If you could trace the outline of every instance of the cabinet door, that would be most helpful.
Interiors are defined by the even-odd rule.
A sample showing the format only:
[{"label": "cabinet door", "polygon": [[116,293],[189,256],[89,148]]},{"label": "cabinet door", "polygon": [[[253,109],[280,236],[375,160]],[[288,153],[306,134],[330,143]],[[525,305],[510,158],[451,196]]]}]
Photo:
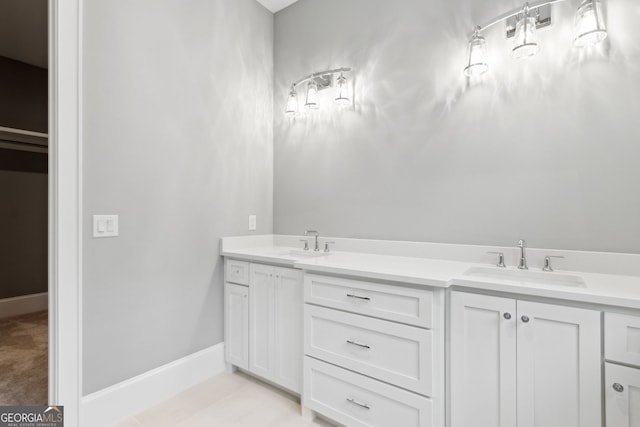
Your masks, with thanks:
[{"label": "cabinet door", "polygon": [[605,372],[606,427],[635,427],[640,426],[640,369],[633,368],[606,363]]},{"label": "cabinet door", "polygon": [[257,264],[250,264],[249,294],[249,317],[250,321],[249,334],[250,340],[249,355],[249,370],[254,373],[272,381],[274,368],[274,321],[273,308],[275,267]]},{"label": "cabinet door", "polygon": [[601,427],[602,422],[601,413],[602,402],[601,379],[601,356],[600,313],[596,311],[529,302],[518,301],[518,343],[517,347],[518,361],[518,382],[517,399],[518,427]]},{"label": "cabinet door", "polygon": [[451,427],[516,427],[516,300],[456,292],[452,292],[450,300],[451,306],[451,327],[450,331],[451,353],[450,357],[451,397],[450,411]]},{"label": "cabinet door", "polygon": [[274,297],[275,351],[275,364],[274,381],[284,387],[297,393],[301,393],[302,359],[303,355],[302,332],[303,294],[302,271],[284,268],[275,268],[276,277]]},{"label": "cabinet door", "polygon": [[248,350],[249,338],[248,334],[249,326],[248,297],[248,287],[244,286],[225,283],[225,294],[224,298],[225,306],[225,344],[226,362],[234,365],[243,369],[248,369],[248,365],[249,355]]}]

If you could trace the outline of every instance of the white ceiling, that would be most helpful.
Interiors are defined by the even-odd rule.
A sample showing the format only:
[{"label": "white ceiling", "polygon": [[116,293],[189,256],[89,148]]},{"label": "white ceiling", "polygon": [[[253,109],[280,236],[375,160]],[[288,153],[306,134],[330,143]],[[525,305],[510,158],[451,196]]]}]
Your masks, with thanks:
[{"label": "white ceiling", "polygon": [[6,57],[40,67],[47,68],[48,60],[47,0],[0,0],[0,56]]},{"label": "white ceiling", "polygon": [[256,0],[260,3],[273,13],[276,13],[299,0]]}]

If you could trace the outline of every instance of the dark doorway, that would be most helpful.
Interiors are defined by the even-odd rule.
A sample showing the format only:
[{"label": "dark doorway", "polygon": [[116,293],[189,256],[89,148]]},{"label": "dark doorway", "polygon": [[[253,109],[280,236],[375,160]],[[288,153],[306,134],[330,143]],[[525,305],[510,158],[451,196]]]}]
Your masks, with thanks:
[{"label": "dark doorway", "polygon": [[46,0],[0,0],[0,236],[0,345],[0,405],[44,405],[48,403],[48,158],[48,19]]}]

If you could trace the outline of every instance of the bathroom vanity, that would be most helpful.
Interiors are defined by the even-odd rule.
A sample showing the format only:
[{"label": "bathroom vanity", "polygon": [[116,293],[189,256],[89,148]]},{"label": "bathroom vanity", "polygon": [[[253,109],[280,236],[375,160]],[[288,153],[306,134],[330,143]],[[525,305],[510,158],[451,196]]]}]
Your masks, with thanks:
[{"label": "bathroom vanity", "polygon": [[631,427],[640,421],[640,256],[562,252],[566,263],[577,271],[552,271],[550,258],[560,255],[559,251],[528,249],[529,270],[494,267],[491,252],[499,253],[508,266],[522,266],[524,248],[501,248],[335,239],[336,253],[297,249],[299,236],[263,236],[222,239],[222,253],[225,258],[225,329],[226,359],[230,369],[239,368],[302,397],[303,415],[310,417],[315,413],[347,426],[460,426]]}]

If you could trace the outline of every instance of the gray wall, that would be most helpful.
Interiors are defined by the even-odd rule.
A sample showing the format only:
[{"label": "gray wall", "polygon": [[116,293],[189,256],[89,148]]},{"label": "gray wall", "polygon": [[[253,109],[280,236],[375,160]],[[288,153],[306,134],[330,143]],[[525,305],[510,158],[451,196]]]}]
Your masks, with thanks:
[{"label": "gray wall", "polygon": [[27,152],[0,149],[0,229],[1,233],[0,244],[0,299],[47,292],[48,283],[47,278],[47,257],[48,237],[47,228],[48,180],[46,171],[47,163],[47,155]]},{"label": "gray wall", "polygon": [[[533,60],[518,63],[509,56],[512,40],[506,41],[500,24],[486,35],[490,48],[490,75],[471,84],[463,77],[467,34],[474,24],[482,22],[521,3],[511,1],[467,0],[302,0],[276,15],[276,36],[274,232],[292,235],[310,227],[332,236],[498,245],[513,245],[520,237],[539,247],[640,253],[640,127],[637,122],[640,109],[640,25],[640,10],[635,0],[611,0],[608,12],[609,40],[605,45],[587,52],[571,48],[573,14],[577,0],[554,6],[554,26],[539,32],[541,51]],[[337,114],[333,108],[288,123],[283,114],[289,83],[308,73],[336,66],[354,66],[356,103],[354,109]]]},{"label": "gray wall", "polygon": [[[218,250],[220,236],[248,234],[247,219],[250,212],[258,215],[258,233],[272,233],[273,15],[253,0],[121,0],[107,1],[93,0],[85,2],[84,89],[84,213],[85,217],[83,310],[84,394],[88,394],[223,341],[223,264]],[[120,238],[92,239],[90,235],[92,214],[120,214]]]},{"label": "gray wall", "polygon": [[0,126],[46,133],[48,132],[48,70],[0,56],[0,113]]}]

